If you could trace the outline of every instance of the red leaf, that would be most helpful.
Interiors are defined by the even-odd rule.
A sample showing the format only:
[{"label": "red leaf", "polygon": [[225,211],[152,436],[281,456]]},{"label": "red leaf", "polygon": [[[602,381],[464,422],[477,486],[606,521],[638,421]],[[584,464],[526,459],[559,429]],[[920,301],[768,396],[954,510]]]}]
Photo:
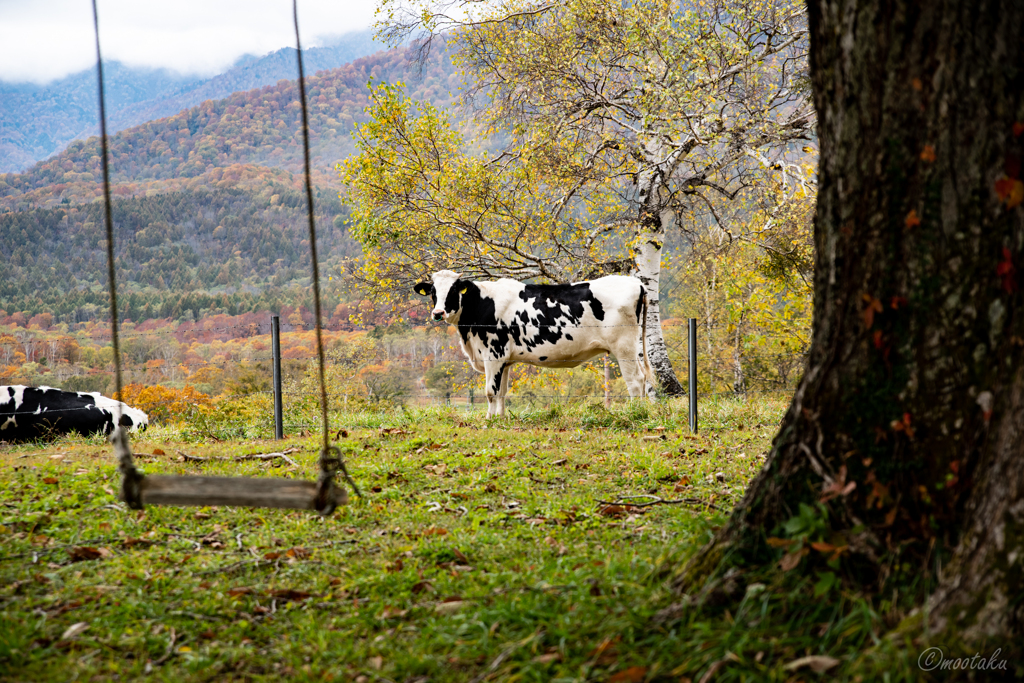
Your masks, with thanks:
[{"label": "red leaf", "polygon": [[916,210],[911,210],[905,218],[905,227],[909,229],[913,228],[921,224],[921,219],[917,214]]},{"label": "red leaf", "polygon": [[765,540],[769,546],[775,548],[786,548],[792,545],[795,541],[792,539],[785,539],[774,537],[770,537]]},{"label": "red leaf", "polygon": [[58,483],[58,479],[54,477],[46,477],[43,479],[43,483],[52,485]]},{"label": "red leaf", "polygon": [[1024,184],[1019,180],[1009,177],[1005,177],[996,181],[994,186],[998,198],[1003,201],[1008,209],[1016,208],[1024,199]]},{"label": "red leaf", "polygon": [[1013,135],[1018,138],[1024,131],[1024,123],[1020,122],[1015,122],[1012,127]]},{"label": "red leaf", "polygon": [[834,551],[837,547],[827,542],[812,542],[811,547],[815,550],[819,552],[825,553]]},{"label": "red leaf", "polygon": [[1002,287],[1006,293],[1011,294],[1017,289],[1017,285],[1015,275],[1015,266],[1013,265],[1011,252],[1008,248],[1004,247],[1002,251],[1003,260],[997,264],[996,273],[1002,280]]},{"label": "red leaf", "polygon": [[925,145],[920,155],[921,160],[931,163],[937,159],[934,147],[930,145]]}]

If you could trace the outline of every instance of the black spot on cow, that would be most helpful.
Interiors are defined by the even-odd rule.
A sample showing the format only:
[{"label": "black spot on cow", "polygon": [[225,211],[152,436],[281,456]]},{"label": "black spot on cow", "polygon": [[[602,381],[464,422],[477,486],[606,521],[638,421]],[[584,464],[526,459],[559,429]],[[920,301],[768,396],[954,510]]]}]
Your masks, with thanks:
[{"label": "black spot on cow", "polygon": [[503,364],[499,370],[498,370],[493,379],[493,383],[494,393],[496,394],[500,392],[501,386],[502,376],[505,370],[508,366],[508,364]]},{"label": "black spot on cow", "polygon": [[148,422],[147,416],[141,411],[97,394],[63,391],[47,387],[29,387],[18,385],[0,386],[0,441],[20,441],[51,437],[72,432],[84,435],[99,432],[110,433],[114,426],[115,407],[120,406],[121,414],[119,424],[124,427],[144,429]]},{"label": "black spot on cow", "polygon": [[546,356],[540,356],[539,359],[541,361],[546,361],[548,357]]},{"label": "black spot on cow", "polygon": [[641,317],[645,304],[646,295],[645,290],[642,286],[640,289],[640,295],[638,298],[636,306],[636,316],[638,325],[641,321]]}]

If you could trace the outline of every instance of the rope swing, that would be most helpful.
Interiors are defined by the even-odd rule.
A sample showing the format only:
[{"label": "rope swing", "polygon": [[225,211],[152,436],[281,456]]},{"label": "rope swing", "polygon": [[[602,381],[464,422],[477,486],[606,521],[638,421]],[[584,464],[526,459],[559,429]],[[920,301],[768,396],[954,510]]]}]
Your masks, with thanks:
[{"label": "rope swing", "polygon": [[[322,423],[322,447],[319,460],[319,476],[316,482],[277,478],[144,475],[135,466],[127,434],[121,426],[120,403],[116,409],[116,425],[110,437],[122,477],[121,498],[131,509],[143,509],[145,505],[196,506],[220,505],[314,510],[324,516],[331,514],[337,506],[348,503],[347,490],[334,482],[339,471],[356,494],[362,496],[348,473],[338,447],[330,445],[325,372],[325,355],[322,332],[318,256],[310,170],[309,129],[302,54],[296,0],[292,0],[297,49],[305,173],[317,339],[320,404]],[[100,48],[97,2],[92,0],[96,46],[100,117],[100,128],[112,342],[115,368],[115,386],[118,397],[122,395],[122,380],[116,280],[111,209],[103,66]]]}]

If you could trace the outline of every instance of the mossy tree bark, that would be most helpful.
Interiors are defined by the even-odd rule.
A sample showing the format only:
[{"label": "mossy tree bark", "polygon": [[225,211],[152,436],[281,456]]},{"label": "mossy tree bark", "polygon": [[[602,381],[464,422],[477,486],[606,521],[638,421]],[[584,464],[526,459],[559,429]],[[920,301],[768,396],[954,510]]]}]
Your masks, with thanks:
[{"label": "mossy tree bark", "polygon": [[[1024,307],[1024,210],[1021,159],[1024,148],[1024,4],[1015,0],[935,1],[810,0],[812,82],[819,119],[820,158],[813,335],[808,364],[765,465],[718,537],[677,576],[677,587],[689,592],[726,566],[761,566],[780,557],[765,538],[787,535],[781,524],[796,515],[800,503],[824,506],[829,532],[824,541],[838,550],[846,581],[876,591],[901,573],[930,576],[937,586],[927,612],[930,629],[951,630],[970,642],[1021,636],[1024,613]],[[825,554],[809,549],[792,571],[806,571],[824,563]]]}]

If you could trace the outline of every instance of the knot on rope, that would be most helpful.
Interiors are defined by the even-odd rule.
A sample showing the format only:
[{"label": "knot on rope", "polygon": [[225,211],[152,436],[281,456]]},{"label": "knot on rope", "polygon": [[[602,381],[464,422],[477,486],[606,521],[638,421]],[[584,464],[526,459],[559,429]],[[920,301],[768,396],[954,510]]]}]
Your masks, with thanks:
[{"label": "knot on rope", "polygon": [[347,502],[347,492],[334,486],[334,479],[339,470],[356,495],[363,496],[349,475],[342,458],[340,449],[336,446],[328,446],[321,451],[320,460],[320,473],[317,484],[317,492],[314,502],[314,507],[318,513],[324,516],[331,514],[339,503],[343,504]]}]

